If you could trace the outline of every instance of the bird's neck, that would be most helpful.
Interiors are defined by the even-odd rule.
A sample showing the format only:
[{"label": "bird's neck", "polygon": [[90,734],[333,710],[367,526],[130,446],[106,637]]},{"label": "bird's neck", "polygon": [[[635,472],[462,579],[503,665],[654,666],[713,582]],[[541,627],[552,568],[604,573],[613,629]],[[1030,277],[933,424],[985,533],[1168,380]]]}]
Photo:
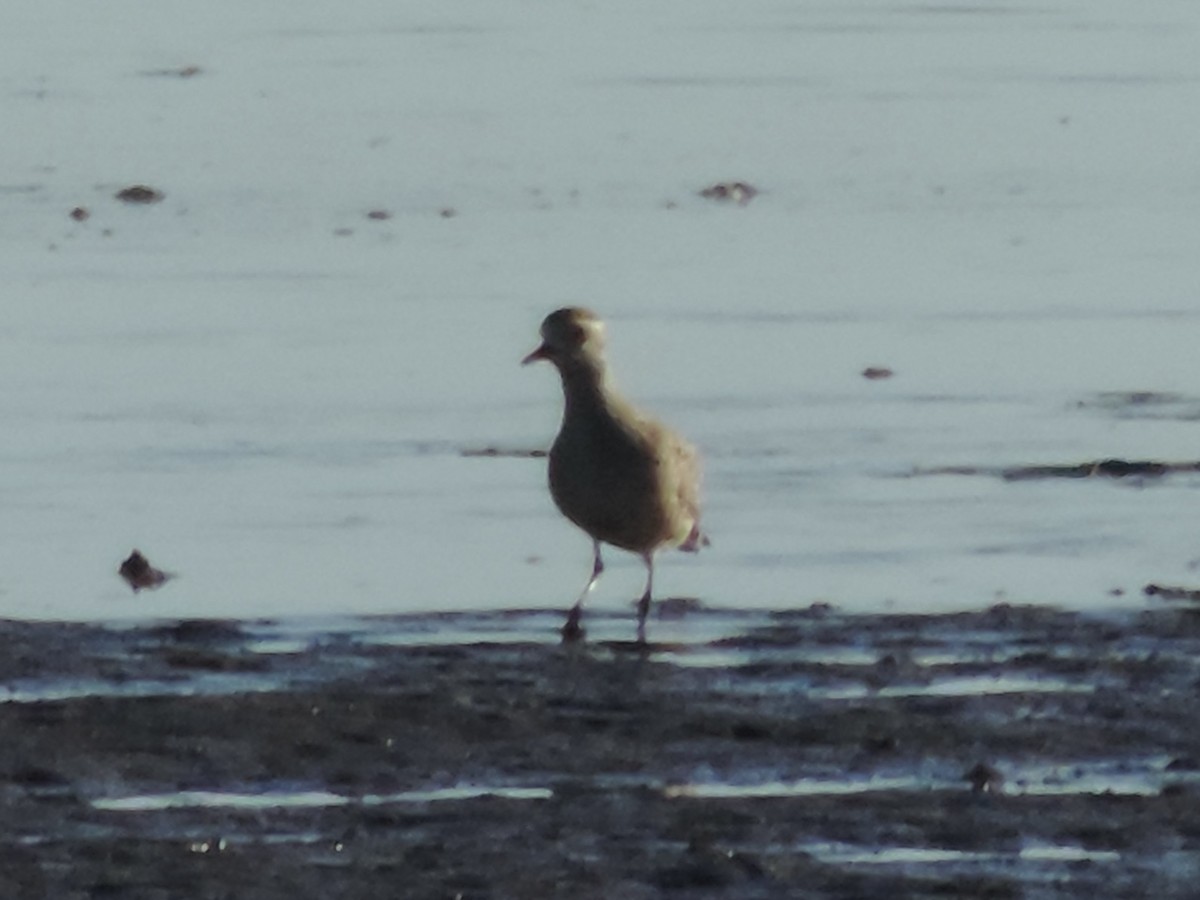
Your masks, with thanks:
[{"label": "bird's neck", "polygon": [[568,361],[559,367],[564,391],[565,404],[564,417],[593,414],[610,410],[613,404],[619,402],[614,385],[603,360],[588,358]]}]

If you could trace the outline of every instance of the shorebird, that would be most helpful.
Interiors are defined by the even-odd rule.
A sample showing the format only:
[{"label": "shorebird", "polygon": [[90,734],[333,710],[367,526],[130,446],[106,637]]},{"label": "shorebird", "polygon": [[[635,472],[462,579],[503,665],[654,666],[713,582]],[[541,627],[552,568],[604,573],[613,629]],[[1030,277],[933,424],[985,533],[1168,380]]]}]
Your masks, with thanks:
[{"label": "shorebird", "polygon": [[565,399],[562,425],[549,453],[549,487],[558,509],[592,538],[594,554],[592,574],[567,617],[562,633],[564,641],[576,641],[585,635],[580,625],[583,603],[604,570],[600,544],[606,543],[640,555],[647,569],[645,589],[638,603],[638,643],[645,643],[645,622],[651,602],[655,554],[666,546],[692,552],[709,543],[699,526],[699,461],[696,451],[684,438],[633,406],[616,391],[604,358],[605,325],[592,311],[582,308],[562,308],[550,314],[541,325],[542,343],[522,361],[522,365],[545,359],[554,364],[561,377]]}]

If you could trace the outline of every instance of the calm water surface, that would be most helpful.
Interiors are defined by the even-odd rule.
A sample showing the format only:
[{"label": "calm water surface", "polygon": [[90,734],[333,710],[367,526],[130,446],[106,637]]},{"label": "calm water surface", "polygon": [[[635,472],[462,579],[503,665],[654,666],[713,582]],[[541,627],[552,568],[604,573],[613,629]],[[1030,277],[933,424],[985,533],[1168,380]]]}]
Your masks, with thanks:
[{"label": "calm water surface", "polygon": [[[540,460],[463,456],[475,448],[544,449],[556,430],[560,391],[550,368],[519,368],[544,313],[564,303],[587,303],[609,319],[613,364],[626,391],[686,431],[706,454],[710,553],[663,558],[659,590],[724,606],[956,609],[1006,600],[1082,605],[1137,604],[1146,581],[1189,582],[1199,480],[1006,482],[993,476],[912,475],[928,467],[1071,463],[1103,457],[1196,459],[1200,439],[1200,364],[1196,363],[1198,131],[1200,66],[1193,49],[1200,8],[1171,3],[961,4],[620,4],[406,3],[356,2],[338,8],[265,2],[252,9],[170,6],[129,20],[118,1],[61,22],[54,7],[29,7],[0,36],[0,81],[11,135],[0,150],[0,253],[8,276],[0,327],[0,615],[22,617],[245,616],[567,606],[587,575],[589,543],[552,509]],[[133,546],[180,577],[159,592],[132,597],[114,571]],[[620,611],[640,589],[640,564],[614,552],[595,606]],[[738,178],[762,191],[744,208],[701,199],[698,189]],[[165,192],[164,202],[137,209],[113,200],[115,189],[142,181]],[[865,366],[891,367],[892,379],[864,380]]]}]

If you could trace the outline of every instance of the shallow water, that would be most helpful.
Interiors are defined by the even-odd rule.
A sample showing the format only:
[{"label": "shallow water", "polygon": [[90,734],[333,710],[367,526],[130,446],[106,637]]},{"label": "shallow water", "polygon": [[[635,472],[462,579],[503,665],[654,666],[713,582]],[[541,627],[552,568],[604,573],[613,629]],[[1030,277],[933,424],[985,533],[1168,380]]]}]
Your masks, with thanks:
[{"label": "shallow water", "polygon": [[[252,791],[186,791],[95,798],[90,805],[99,810],[136,813],[192,808],[244,810],[281,810],[353,805],[370,806],[441,803],[492,797],[510,800],[545,800],[554,797],[553,781],[537,785],[485,784],[470,783],[383,794],[344,795],[324,790],[309,790],[270,786]],[[963,792],[963,779],[928,779],[911,775],[859,777],[846,773],[840,777],[730,782],[710,781],[661,785],[652,779],[639,782],[636,778],[597,779],[608,788],[627,790],[642,788],[661,791],[667,799],[754,799],[894,793],[898,795],[935,790]],[[1155,796],[1162,790],[1164,759],[1153,760],[1064,763],[1024,769],[1010,773],[1011,782],[1003,789],[1008,796],[1057,795]],[[1171,782],[1180,783],[1178,775]]]},{"label": "shallow water", "polygon": [[461,785],[454,787],[402,792],[392,794],[349,797],[324,791],[262,791],[250,793],[233,793],[209,791],[185,791],[167,794],[130,796],[117,798],[101,798],[93,801],[92,806],[100,810],[132,812],[147,812],[197,807],[242,810],[261,810],[339,806],[354,804],[366,806],[401,804],[422,804],[476,799],[482,797],[496,797],[512,800],[539,800],[551,798],[553,792],[544,788]]},{"label": "shallow water", "polygon": [[[659,589],[729,607],[800,607],[821,599],[853,610],[979,608],[1000,599],[1086,606],[1135,603],[1142,583],[1187,581],[1197,555],[1190,529],[1200,477],[1007,484],[992,476],[910,476],[927,467],[1070,463],[1102,457],[1195,459],[1200,373],[1192,338],[1199,312],[1194,212],[1200,120],[1178,113],[1200,100],[1199,8],[1181,3],[931,4],[584,4],[406,3],[179,5],[147,11],[124,0],[80,13],[37,4],[14,14],[0,36],[0,83],[9,135],[0,150],[0,257],[7,275],[0,349],[1,439],[0,616],[96,619],[567,606],[587,574],[589,544],[553,511],[540,460],[463,457],[464,449],[546,447],[557,424],[559,397],[552,371],[517,367],[546,311],[585,302],[610,320],[613,363],[627,391],[685,430],[706,454],[710,553],[662,559]],[[134,545],[178,579],[133,599],[113,572]],[[617,553],[592,605],[620,612],[640,590],[640,564]],[[762,192],[743,208],[701,199],[698,189],[739,178]],[[130,208],[111,195],[141,181],[165,192],[162,204]],[[865,366],[892,367],[893,379],[863,380]]]},{"label": "shallow water", "polygon": [[1076,846],[1062,845],[1036,845],[1024,848],[1015,854],[989,853],[910,847],[865,848],[846,845],[822,843],[804,848],[824,862],[843,865],[902,866],[910,868],[950,865],[965,867],[1002,864],[1006,862],[1027,864],[1032,863],[1052,864],[1091,863],[1112,864],[1121,862],[1121,853],[1092,850]]}]

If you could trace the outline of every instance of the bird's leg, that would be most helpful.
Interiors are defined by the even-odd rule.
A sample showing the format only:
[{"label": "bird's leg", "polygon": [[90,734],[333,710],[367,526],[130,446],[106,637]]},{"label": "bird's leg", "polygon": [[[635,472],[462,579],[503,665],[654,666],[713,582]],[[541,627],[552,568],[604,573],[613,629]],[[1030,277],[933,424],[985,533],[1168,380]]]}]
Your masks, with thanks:
[{"label": "bird's leg", "polygon": [[594,561],[592,573],[588,581],[573,607],[569,611],[567,620],[562,629],[562,638],[564,643],[574,642],[583,638],[585,633],[580,624],[583,603],[597,582],[604,569],[599,541],[594,540]]},{"label": "bird's leg", "polygon": [[638,613],[637,640],[639,644],[645,644],[645,623],[651,604],[654,558],[652,553],[646,553],[641,556],[647,568],[647,578],[644,592],[638,603],[637,611]]}]

